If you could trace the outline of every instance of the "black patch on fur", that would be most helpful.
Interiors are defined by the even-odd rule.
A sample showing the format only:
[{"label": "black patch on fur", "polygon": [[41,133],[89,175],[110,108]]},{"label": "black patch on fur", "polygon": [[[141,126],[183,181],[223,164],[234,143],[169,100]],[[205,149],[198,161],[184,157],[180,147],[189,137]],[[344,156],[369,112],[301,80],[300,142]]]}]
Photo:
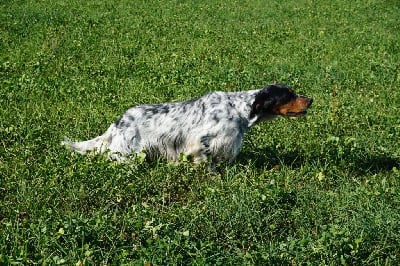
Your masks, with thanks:
[{"label": "black patch on fur", "polygon": [[207,148],[209,148],[210,144],[209,142],[210,138],[210,136],[209,135],[205,135],[201,137],[200,140],[200,141],[202,145],[203,146]]},{"label": "black patch on fur", "polygon": [[155,104],[153,105],[148,105],[143,107],[144,109],[145,115],[165,114],[167,114],[169,111],[169,106],[165,104]]},{"label": "black patch on fur", "polygon": [[212,154],[210,149],[209,148],[207,149],[202,149],[201,152],[203,154],[207,156],[205,157],[210,157]]},{"label": "black patch on fur", "polygon": [[135,117],[131,115],[124,115],[123,117],[118,120],[114,122],[114,125],[118,128],[126,128],[130,127],[133,122],[135,121]]},{"label": "black patch on fur", "polygon": [[179,133],[175,138],[173,141],[173,146],[175,151],[179,150],[182,147],[186,140],[182,131],[179,131]]},{"label": "black patch on fur", "polygon": [[115,127],[120,128],[127,128],[131,126],[129,125],[131,125],[129,121],[128,121],[123,118],[120,119],[114,122]]},{"label": "black patch on fur", "polygon": [[121,119],[119,119],[115,121],[114,124],[117,128],[118,127],[121,121]]},{"label": "black patch on fur", "polygon": [[205,105],[205,104],[203,101],[201,104],[201,113],[203,117],[205,113],[206,108]]},{"label": "black patch on fur", "polygon": [[214,113],[212,117],[212,119],[215,123],[219,123],[220,121],[220,119],[217,113]]},{"label": "black patch on fur", "polygon": [[212,114],[211,118],[215,123],[219,123],[221,120],[222,119],[227,117],[225,116],[229,116],[230,113],[229,110],[225,110],[226,114],[224,114],[224,111],[220,109],[216,109],[218,110],[214,110],[214,112]]},{"label": "black patch on fur", "polygon": [[209,135],[205,135],[201,137],[200,140],[202,147],[200,150],[200,152],[208,157],[212,155],[210,148],[210,139],[213,137]]}]

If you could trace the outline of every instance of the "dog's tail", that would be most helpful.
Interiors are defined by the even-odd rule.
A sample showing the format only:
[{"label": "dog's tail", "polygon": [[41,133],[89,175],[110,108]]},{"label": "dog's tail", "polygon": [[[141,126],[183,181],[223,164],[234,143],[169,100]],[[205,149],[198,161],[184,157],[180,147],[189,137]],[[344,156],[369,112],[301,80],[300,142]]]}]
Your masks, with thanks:
[{"label": "dog's tail", "polygon": [[110,144],[109,130],[102,135],[87,141],[77,142],[71,141],[69,138],[65,137],[64,141],[61,142],[61,144],[68,147],[77,152],[81,154],[85,154],[92,151],[97,154],[104,153],[108,148]]}]

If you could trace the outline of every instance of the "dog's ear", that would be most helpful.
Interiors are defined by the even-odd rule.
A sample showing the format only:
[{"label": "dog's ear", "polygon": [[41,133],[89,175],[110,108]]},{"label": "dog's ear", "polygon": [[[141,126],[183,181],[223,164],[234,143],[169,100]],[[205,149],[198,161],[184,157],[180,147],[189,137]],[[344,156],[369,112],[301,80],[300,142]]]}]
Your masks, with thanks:
[{"label": "dog's ear", "polygon": [[276,101],[268,92],[269,91],[262,91],[256,95],[254,103],[252,104],[252,108],[250,114],[250,119],[254,118],[255,116],[268,111],[269,110],[271,110],[274,105]]}]

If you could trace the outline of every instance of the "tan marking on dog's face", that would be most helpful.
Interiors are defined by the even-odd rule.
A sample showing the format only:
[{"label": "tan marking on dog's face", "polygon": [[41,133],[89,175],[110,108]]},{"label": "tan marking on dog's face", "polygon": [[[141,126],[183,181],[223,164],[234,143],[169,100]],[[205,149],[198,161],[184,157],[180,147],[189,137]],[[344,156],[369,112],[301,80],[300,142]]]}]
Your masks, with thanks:
[{"label": "tan marking on dog's face", "polygon": [[274,109],[273,110],[276,115],[287,116],[302,116],[306,114],[307,110],[307,108],[311,105],[312,101],[312,99],[307,97],[302,96],[298,96],[289,102],[282,105],[281,106],[278,102],[276,105]]}]

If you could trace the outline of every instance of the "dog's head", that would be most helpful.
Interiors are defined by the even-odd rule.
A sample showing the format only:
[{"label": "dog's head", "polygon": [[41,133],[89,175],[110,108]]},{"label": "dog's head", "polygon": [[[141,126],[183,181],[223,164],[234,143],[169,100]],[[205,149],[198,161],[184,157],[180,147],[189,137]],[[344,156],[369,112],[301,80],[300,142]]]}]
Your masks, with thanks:
[{"label": "dog's head", "polygon": [[307,109],[312,105],[313,99],[302,95],[298,95],[290,88],[283,85],[275,84],[273,85],[269,85],[259,91],[255,98],[250,115],[250,119],[256,118],[258,122],[274,118],[278,116],[289,117],[298,117],[303,116],[307,114]]}]

